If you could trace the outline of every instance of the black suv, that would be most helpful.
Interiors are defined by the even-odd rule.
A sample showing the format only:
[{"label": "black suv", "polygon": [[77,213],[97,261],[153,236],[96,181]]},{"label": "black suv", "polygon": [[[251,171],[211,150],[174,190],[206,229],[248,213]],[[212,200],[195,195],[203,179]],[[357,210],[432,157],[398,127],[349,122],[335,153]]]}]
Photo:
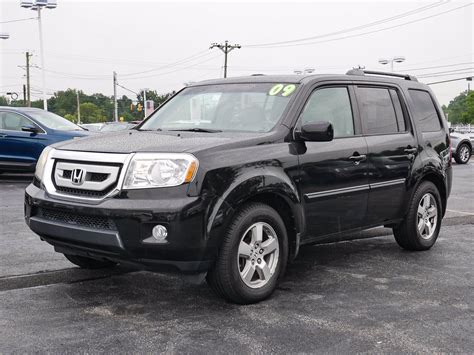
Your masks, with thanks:
[{"label": "black suv", "polygon": [[75,264],[85,268],[100,268],[118,264],[131,264],[147,270],[174,270],[204,278],[223,297],[237,303],[259,302],[272,293],[288,262],[297,256],[300,246],[357,235],[360,230],[382,225],[393,228],[396,241],[405,250],[428,250],[437,239],[451,187],[451,168],[449,133],[440,107],[430,89],[409,75],[352,70],[345,75],[279,76],[253,76],[201,82],[181,90],[135,129],[61,143],[45,150],[38,162],[34,182],[26,188],[25,205],[26,221],[32,230]]}]

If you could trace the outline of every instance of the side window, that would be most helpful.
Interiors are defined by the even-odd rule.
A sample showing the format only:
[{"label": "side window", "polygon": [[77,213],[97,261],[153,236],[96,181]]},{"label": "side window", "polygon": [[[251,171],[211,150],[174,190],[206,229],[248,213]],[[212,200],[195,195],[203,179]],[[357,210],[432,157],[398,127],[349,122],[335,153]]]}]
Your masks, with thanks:
[{"label": "side window", "polygon": [[0,112],[0,129],[16,131],[21,131],[21,127],[24,126],[30,126],[35,124],[23,116],[20,115],[12,112]]},{"label": "side window", "polygon": [[357,92],[364,134],[387,134],[400,132],[394,106],[389,90],[385,88],[363,87],[358,87]]},{"label": "side window", "polygon": [[320,121],[327,121],[332,123],[334,130],[334,137],[344,137],[354,135],[354,125],[351,104],[347,87],[329,87],[327,88],[318,89],[312,93],[303,110],[301,117],[301,123],[304,124],[312,123]]},{"label": "side window", "polygon": [[413,108],[415,119],[418,123],[421,128],[422,132],[428,132],[439,131],[441,128],[440,119],[439,117],[433,101],[429,93],[425,91],[409,89],[410,95],[413,101],[414,106]]},{"label": "side window", "polygon": [[390,92],[392,100],[395,110],[397,119],[398,127],[399,132],[404,132],[407,130],[406,127],[406,123],[403,112],[399,96],[396,90],[390,88]]}]

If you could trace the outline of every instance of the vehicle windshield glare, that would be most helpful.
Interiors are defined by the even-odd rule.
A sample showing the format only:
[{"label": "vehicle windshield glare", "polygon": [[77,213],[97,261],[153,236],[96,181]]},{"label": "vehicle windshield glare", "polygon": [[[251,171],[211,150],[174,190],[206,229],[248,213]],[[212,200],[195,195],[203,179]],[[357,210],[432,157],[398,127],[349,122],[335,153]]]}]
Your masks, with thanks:
[{"label": "vehicle windshield glare", "polygon": [[223,84],[199,86],[186,88],[174,97],[148,119],[139,129],[144,130],[187,130],[199,132],[241,131],[248,132],[267,132],[274,128],[288,104],[297,87],[297,84],[281,83],[262,83],[252,84],[247,83],[243,84]]},{"label": "vehicle windshield glare", "polygon": [[45,111],[31,111],[27,114],[37,120],[39,123],[45,126],[50,129],[58,130],[63,131],[83,131],[84,129],[62,117],[51,112]]}]

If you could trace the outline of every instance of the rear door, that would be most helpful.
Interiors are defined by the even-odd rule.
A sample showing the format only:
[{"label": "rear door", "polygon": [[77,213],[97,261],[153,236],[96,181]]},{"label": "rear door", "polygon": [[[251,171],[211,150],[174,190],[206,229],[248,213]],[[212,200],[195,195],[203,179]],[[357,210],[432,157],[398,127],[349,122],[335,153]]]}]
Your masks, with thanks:
[{"label": "rear door", "polygon": [[398,217],[402,214],[401,208],[407,192],[406,183],[411,174],[413,161],[418,153],[418,147],[415,133],[409,123],[406,106],[399,88],[388,86],[359,85],[355,87],[361,120],[363,133],[368,145],[368,170],[370,190],[368,201],[367,225],[381,224]]},{"label": "rear door", "polygon": [[334,140],[327,142],[302,142],[299,157],[300,171],[298,184],[304,205],[307,229],[307,238],[312,239],[321,236],[358,228],[365,223],[368,193],[367,162],[367,146],[364,138],[360,133],[360,126],[355,108],[354,92],[350,85],[335,85],[316,88],[309,97],[299,117],[297,128],[304,124],[312,123],[320,121],[328,121],[332,123],[334,128]]},{"label": "rear door", "polygon": [[23,132],[20,127],[27,126],[35,126],[41,129],[30,119],[18,113],[7,111],[0,111],[0,169],[19,170],[33,170],[40,153],[46,145],[46,135],[42,129],[40,133]]}]

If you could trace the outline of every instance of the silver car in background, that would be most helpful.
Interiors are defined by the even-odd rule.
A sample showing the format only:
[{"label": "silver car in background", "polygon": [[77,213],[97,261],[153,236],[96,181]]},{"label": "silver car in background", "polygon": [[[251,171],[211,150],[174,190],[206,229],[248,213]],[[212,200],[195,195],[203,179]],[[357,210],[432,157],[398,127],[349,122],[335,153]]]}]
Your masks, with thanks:
[{"label": "silver car in background", "polygon": [[450,135],[452,147],[451,148],[451,152],[453,157],[458,164],[467,164],[469,161],[472,154],[472,144],[471,137],[467,134],[465,134],[453,131],[450,128]]}]

